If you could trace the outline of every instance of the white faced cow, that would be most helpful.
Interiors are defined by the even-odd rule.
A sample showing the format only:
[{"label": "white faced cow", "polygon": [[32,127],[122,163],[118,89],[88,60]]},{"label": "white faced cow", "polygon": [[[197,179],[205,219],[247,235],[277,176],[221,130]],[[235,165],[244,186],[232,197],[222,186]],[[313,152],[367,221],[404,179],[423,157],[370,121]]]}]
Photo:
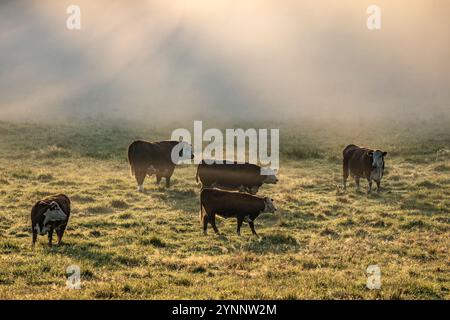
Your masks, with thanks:
[{"label": "white faced cow", "polygon": [[343,151],[343,178],[344,190],[346,187],[346,182],[349,174],[355,179],[356,187],[359,191],[359,186],[360,178],[365,178],[368,182],[368,193],[370,193],[372,189],[372,181],[375,181],[377,185],[377,192],[380,192],[380,185],[384,172],[384,157],[388,154],[386,152],[359,147],[355,145],[348,145]]}]

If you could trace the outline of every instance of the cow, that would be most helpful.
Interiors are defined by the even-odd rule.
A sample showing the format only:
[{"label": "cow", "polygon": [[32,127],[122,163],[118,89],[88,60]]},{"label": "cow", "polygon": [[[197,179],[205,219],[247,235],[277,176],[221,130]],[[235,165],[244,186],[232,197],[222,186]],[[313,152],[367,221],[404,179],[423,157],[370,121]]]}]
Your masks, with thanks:
[{"label": "cow", "polygon": [[58,238],[58,245],[60,245],[69,220],[71,208],[70,209],[71,204],[70,199],[64,194],[53,195],[36,202],[31,211],[32,237],[32,246],[34,249],[38,234],[43,235],[48,234],[48,245],[52,246],[53,231],[55,230]]},{"label": "cow", "polygon": [[359,190],[359,186],[360,178],[365,178],[368,182],[368,193],[370,193],[372,189],[372,180],[376,182],[377,186],[377,192],[380,192],[380,185],[384,172],[384,167],[385,165],[384,158],[388,153],[378,150],[374,150],[366,148],[362,148],[352,144],[346,147],[343,151],[343,185],[346,190],[346,181],[349,175],[349,174],[355,179],[356,189]]},{"label": "cow", "polygon": [[[166,187],[170,188],[170,180],[176,165],[180,159],[184,159],[186,155],[184,153],[188,151],[191,152],[190,158],[192,159],[193,157],[190,146],[186,142],[172,141],[149,142],[141,140],[138,140],[131,143],[128,149],[128,159],[130,166],[131,175],[134,175],[136,179],[138,187],[138,191],[143,192],[144,190],[143,184],[146,176],[156,175],[156,184],[159,184],[163,176],[166,182]],[[178,159],[172,159],[172,150],[174,150]],[[174,149],[176,147],[180,150]]]},{"label": "cow", "polygon": [[[202,184],[202,188],[217,188],[229,190],[237,190],[241,192],[247,192],[255,195],[264,183],[271,184],[275,184],[279,181],[273,170],[266,168],[262,168],[258,165],[247,163],[240,163],[233,161],[223,161],[219,162],[212,160],[203,160],[197,167],[196,179],[197,183],[200,181]],[[265,175],[261,175],[262,171],[266,170]]]},{"label": "cow", "polygon": [[207,232],[208,221],[211,224],[216,234],[220,234],[215,222],[215,216],[216,214],[226,218],[237,217],[237,234],[240,235],[240,231],[243,221],[246,221],[249,225],[254,235],[257,235],[254,225],[254,221],[261,213],[265,212],[274,213],[277,209],[273,203],[273,199],[266,197],[260,197],[240,192],[215,189],[202,189],[200,196],[200,220],[203,226],[203,231],[206,236]]}]

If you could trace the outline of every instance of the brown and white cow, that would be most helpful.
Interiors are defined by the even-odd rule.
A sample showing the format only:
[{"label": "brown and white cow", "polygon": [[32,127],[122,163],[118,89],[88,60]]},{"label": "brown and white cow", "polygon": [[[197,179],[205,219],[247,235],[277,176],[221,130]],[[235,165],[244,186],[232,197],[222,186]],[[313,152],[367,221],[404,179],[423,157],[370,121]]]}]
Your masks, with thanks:
[{"label": "brown and white cow", "polygon": [[377,192],[380,192],[380,185],[384,172],[385,163],[384,158],[388,153],[378,150],[374,150],[366,148],[362,148],[352,144],[347,146],[343,151],[343,180],[344,190],[346,187],[346,183],[349,173],[355,180],[357,190],[359,190],[360,177],[368,180],[368,193],[370,193],[372,189],[372,180],[376,182],[377,186]]},{"label": "brown and white cow", "polygon": [[[213,160],[204,160],[197,166],[196,180],[197,182],[201,181],[203,188],[217,188],[229,190],[237,190],[241,192],[247,192],[255,195],[264,183],[269,184],[275,184],[279,181],[273,170],[267,168],[263,168],[257,165],[248,163],[229,162],[229,161],[218,163]],[[266,171],[264,175],[261,173],[265,170]]]},{"label": "brown and white cow", "polygon": [[[149,142],[141,140],[138,140],[131,143],[128,149],[128,158],[131,170],[131,174],[135,176],[138,186],[138,191],[143,192],[144,190],[143,185],[146,175],[156,175],[156,182],[158,185],[162,177],[164,177],[166,181],[166,187],[170,187],[170,180],[176,165],[179,160],[186,157],[183,153],[191,150],[189,145],[187,149],[183,144],[186,142],[172,141]],[[177,159],[173,159],[172,151],[177,147]],[[193,158],[192,154],[188,157]]]},{"label": "brown and white cow", "polygon": [[237,232],[240,236],[240,231],[243,221],[246,221],[249,225],[254,235],[257,235],[254,226],[254,221],[261,213],[266,212],[274,213],[277,210],[271,198],[267,197],[260,197],[244,193],[214,189],[202,189],[200,197],[200,219],[203,226],[204,233],[206,236],[208,223],[210,223],[217,234],[219,232],[215,222],[215,214],[219,215],[225,218],[229,218],[233,217],[237,218]]},{"label": "brown and white cow", "polygon": [[53,195],[36,202],[31,211],[32,237],[32,245],[34,248],[38,234],[43,235],[48,234],[48,245],[51,246],[52,244],[53,231],[56,231],[58,241],[58,245],[61,243],[64,232],[67,226],[70,215],[70,199],[64,194]]}]

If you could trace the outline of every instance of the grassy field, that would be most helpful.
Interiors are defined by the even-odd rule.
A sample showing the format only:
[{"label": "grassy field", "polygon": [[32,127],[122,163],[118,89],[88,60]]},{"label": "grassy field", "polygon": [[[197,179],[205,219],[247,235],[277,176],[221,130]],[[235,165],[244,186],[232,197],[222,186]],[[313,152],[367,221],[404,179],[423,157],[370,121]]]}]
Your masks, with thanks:
[{"label": "grassy field", "polygon": [[[154,185],[154,177],[146,179],[146,193],[138,193],[126,161],[126,147],[135,138],[154,140],[170,138],[171,126],[158,128],[103,121],[86,121],[82,124],[48,125],[0,123],[0,299],[244,299],[450,299],[450,156],[444,153],[436,158],[438,150],[450,149],[450,123],[423,123],[401,127],[392,123],[381,127],[356,126],[350,130],[341,130],[339,125],[282,126],[280,182],[277,186],[264,186],[259,193],[273,197],[279,210],[274,214],[263,214],[255,222],[260,238],[251,235],[249,227],[244,224],[240,238],[235,232],[236,220],[218,219],[219,237],[211,231],[204,237],[199,222],[199,187],[195,181],[195,166],[185,166],[176,168],[171,189]],[[352,181],[346,193],[337,187],[341,182],[341,150],[348,143],[372,146],[388,152],[382,194],[356,193]],[[35,200],[61,191],[72,198],[72,215],[62,246],[46,247],[46,237],[39,237],[35,251],[31,250],[30,210]],[[66,289],[66,268],[70,265],[80,265],[82,278],[82,290]],[[373,264],[381,267],[381,290],[366,289],[366,268]]]}]

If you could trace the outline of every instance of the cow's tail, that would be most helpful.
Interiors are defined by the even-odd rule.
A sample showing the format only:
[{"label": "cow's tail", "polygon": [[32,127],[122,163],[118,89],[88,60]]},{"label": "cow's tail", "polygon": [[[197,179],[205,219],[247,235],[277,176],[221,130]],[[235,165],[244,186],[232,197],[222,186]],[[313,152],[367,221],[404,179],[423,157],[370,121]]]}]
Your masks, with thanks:
[{"label": "cow's tail", "polygon": [[131,144],[128,149],[128,159],[130,167],[130,172],[131,176],[133,176],[135,175],[134,160],[132,155],[133,151],[133,148],[134,144]]},{"label": "cow's tail", "polygon": [[199,180],[199,167],[200,165],[197,166],[196,177],[196,181],[198,184]]},{"label": "cow's tail", "polygon": [[200,204],[199,219],[200,223],[202,224],[203,221],[202,220],[203,206],[201,196],[200,194]]}]

